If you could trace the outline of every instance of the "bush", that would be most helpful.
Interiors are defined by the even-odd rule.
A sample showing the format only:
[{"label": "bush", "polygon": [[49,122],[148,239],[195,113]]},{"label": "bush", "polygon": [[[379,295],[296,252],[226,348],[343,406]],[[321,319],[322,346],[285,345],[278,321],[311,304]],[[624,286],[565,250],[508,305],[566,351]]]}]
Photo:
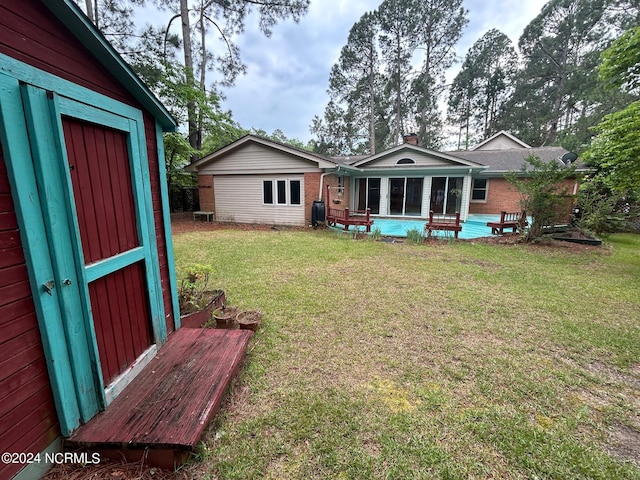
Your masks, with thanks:
[{"label": "bush", "polygon": [[563,166],[560,162],[552,161],[546,162],[534,156],[530,156],[525,159],[525,164],[520,171],[513,171],[504,176],[508,182],[518,189],[522,196],[521,204],[522,208],[531,217],[532,221],[525,237],[525,241],[534,241],[542,236],[544,227],[556,224],[558,219],[570,215],[570,202],[571,198],[562,187],[563,182],[575,175],[575,165]]},{"label": "bush", "polygon": [[422,230],[416,228],[412,228],[414,229],[407,230],[407,242],[411,243],[418,244],[424,243],[425,236]]}]

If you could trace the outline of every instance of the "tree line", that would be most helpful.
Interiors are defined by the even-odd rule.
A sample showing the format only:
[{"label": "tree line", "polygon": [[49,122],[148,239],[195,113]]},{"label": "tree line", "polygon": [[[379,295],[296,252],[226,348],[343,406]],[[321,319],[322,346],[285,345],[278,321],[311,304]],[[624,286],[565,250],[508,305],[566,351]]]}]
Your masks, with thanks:
[{"label": "tree line", "polygon": [[524,30],[516,47],[508,37],[497,29],[490,29],[466,53],[456,77],[448,85],[444,74],[455,63],[455,48],[468,21],[468,12],[459,0],[384,0],[375,11],[365,13],[351,28],[347,41],[330,73],[328,91],[330,98],[323,115],[313,118],[311,130],[315,137],[313,147],[317,152],[335,155],[371,154],[398,144],[406,133],[417,133],[422,146],[441,149],[445,137],[455,138],[457,148],[465,149],[501,130],[507,130],[532,146],[561,145],[573,151],[582,151],[590,142],[593,127],[606,115],[618,110],[637,98],[637,92],[606,88],[598,80],[597,70],[601,53],[626,30],[640,23],[640,2],[636,0],[550,0]]}]

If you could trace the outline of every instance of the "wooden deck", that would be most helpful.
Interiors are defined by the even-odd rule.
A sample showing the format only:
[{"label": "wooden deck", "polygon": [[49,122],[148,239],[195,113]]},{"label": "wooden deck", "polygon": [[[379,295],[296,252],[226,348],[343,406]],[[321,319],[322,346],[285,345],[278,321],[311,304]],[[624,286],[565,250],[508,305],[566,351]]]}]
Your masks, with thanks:
[{"label": "wooden deck", "polygon": [[171,335],[158,354],[110,405],[65,441],[65,448],[71,449],[82,448],[108,456],[136,461],[144,458],[147,463],[164,468],[173,468],[184,462],[200,440],[206,427],[218,410],[225,391],[243,358],[252,332],[245,330],[230,330],[182,328]]}]

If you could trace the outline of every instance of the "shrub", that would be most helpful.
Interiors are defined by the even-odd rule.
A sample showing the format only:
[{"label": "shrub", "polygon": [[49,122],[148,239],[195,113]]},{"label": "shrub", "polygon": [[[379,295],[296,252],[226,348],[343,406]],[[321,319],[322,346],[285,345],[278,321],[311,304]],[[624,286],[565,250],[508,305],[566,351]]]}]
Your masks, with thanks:
[{"label": "shrub", "polygon": [[415,244],[420,244],[424,242],[425,236],[422,230],[416,228],[412,228],[414,229],[407,230],[407,242]]}]

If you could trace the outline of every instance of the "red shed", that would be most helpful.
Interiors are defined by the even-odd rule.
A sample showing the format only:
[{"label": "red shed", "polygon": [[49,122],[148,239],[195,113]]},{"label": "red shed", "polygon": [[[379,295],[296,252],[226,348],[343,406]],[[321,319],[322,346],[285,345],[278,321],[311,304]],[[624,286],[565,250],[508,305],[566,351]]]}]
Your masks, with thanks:
[{"label": "red shed", "polygon": [[[176,129],[173,118],[70,0],[0,0],[0,452],[36,454],[60,449],[60,440],[102,411],[166,341],[168,334],[179,327],[161,133]],[[0,461],[0,478],[11,478],[31,462],[18,456]],[[34,461],[26,477],[36,476],[39,465]]]}]

